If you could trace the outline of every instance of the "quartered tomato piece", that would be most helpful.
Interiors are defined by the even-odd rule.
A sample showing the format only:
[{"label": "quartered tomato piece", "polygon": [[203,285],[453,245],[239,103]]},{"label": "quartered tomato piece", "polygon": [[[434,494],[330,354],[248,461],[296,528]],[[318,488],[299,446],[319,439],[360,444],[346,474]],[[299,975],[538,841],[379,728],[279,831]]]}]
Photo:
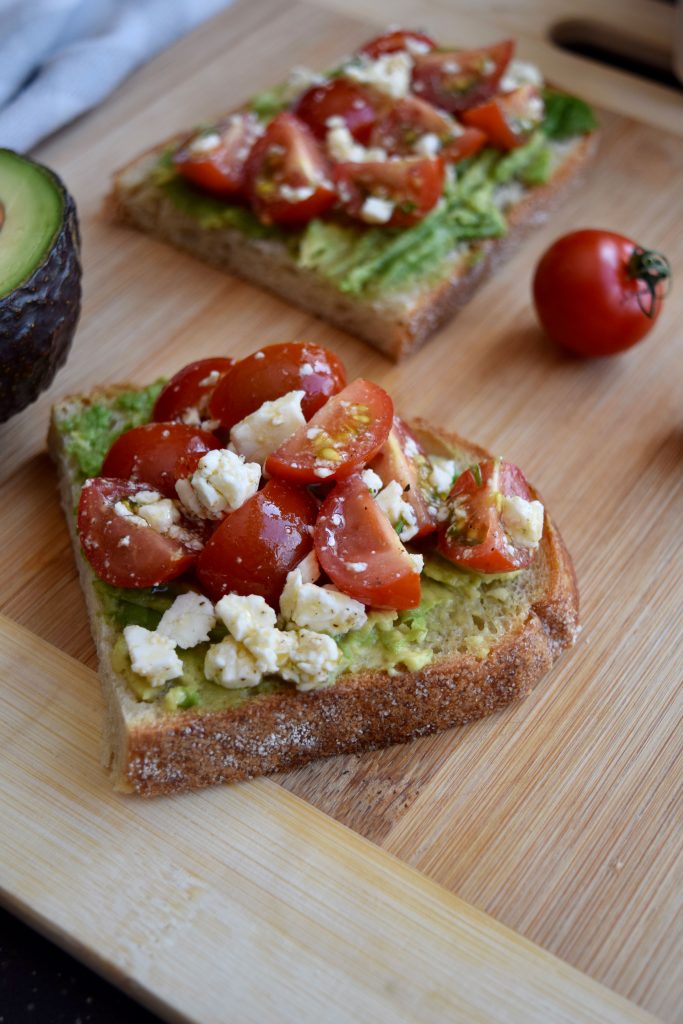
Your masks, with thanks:
[{"label": "quartered tomato piece", "polygon": [[78,509],[78,527],[81,544],[88,560],[99,577],[112,586],[126,588],[150,587],[172,580],[191,568],[201,547],[201,540],[188,523],[183,522],[184,541],[159,533],[150,526],[137,523],[115,511],[115,507],[142,490],[154,490],[153,483],[141,481],[135,484],[125,480],[98,477],[86,481],[82,489]]},{"label": "quartered tomato piece", "polygon": [[437,44],[428,36],[420,32],[408,30],[397,30],[373,38],[361,48],[360,52],[365,54],[374,59],[386,54],[405,50],[413,55],[426,53],[435,48]]},{"label": "quartered tomato piece", "polygon": [[196,133],[182,144],[173,157],[174,164],[183,176],[202,189],[219,195],[230,196],[242,195],[245,189],[247,159],[255,142],[263,132],[263,127],[256,115],[250,112],[240,112],[231,115],[214,128]]},{"label": "quartered tomato piece", "polygon": [[506,40],[490,47],[466,51],[438,51],[416,56],[413,73],[413,90],[422,98],[442,109],[454,113],[459,113],[486,100],[496,92],[500,80],[513,55],[515,45],[513,40]]},{"label": "quartered tomato piece", "polygon": [[367,142],[373,125],[377,117],[376,109],[379,97],[368,89],[356,84],[345,78],[339,77],[310,88],[299,99],[294,109],[296,116],[306,123],[317,138],[324,141],[328,130],[327,122],[330,117],[342,117],[352,136],[363,144]]},{"label": "quartered tomato piece", "polygon": [[320,511],[314,533],[316,554],[322,568],[340,590],[359,601],[377,608],[403,609],[416,607],[421,600],[420,574],[386,515],[371,496],[360,474],[354,474],[338,484],[325,500]]},{"label": "quartered tomato piece", "polygon": [[394,156],[427,155],[439,155],[449,162],[454,162],[477,152],[486,142],[486,134],[474,128],[464,128],[456,123],[452,118],[429,103],[414,96],[407,96],[396,101],[386,113],[377,121],[370,138],[371,145],[381,147]]},{"label": "quartered tomato piece", "polygon": [[190,363],[175,374],[159,394],[154,407],[152,417],[156,422],[168,422],[176,420],[192,423],[208,417],[208,406],[210,397],[220,380],[235,363],[235,359],[216,357],[200,360]]},{"label": "quartered tomato piece", "polygon": [[[435,206],[442,194],[444,183],[444,163],[440,157],[408,157],[383,162],[343,163],[335,165],[335,176],[344,210],[352,217],[393,227],[408,227],[420,221]],[[367,200],[372,198],[380,199],[392,204],[386,219],[374,220],[375,213],[368,213]]]},{"label": "quartered tomato piece", "polygon": [[462,116],[465,123],[486,133],[491,144],[503,150],[507,150],[523,145],[537,126],[541,123],[544,115],[544,105],[538,89],[535,85],[525,84],[510,92],[496,96],[487,102],[465,111]]},{"label": "quartered tomato piece", "polygon": [[340,479],[349,475],[366,464],[379,450],[387,438],[392,425],[393,403],[387,392],[375,383],[359,378],[328,400],[306,425],[301,427],[266,459],[265,468],[267,474],[305,484],[319,483],[328,479]]},{"label": "quartered tomato piece", "polygon": [[213,601],[217,601],[228,592],[244,595],[258,594],[276,608],[288,573],[309,553],[313,545],[312,534],[318,510],[317,503],[307,490],[280,480],[270,480],[264,487],[228,516],[214,532],[199,557],[195,571],[203,589]]},{"label": "quartered tomato piece", "polygon": [[287,111],[275,116],[253,148],[248,162],[247,173],[248,196],[254,209],[264,223],[297,224],[304,223],[328,210],[336,200],[336,193],[330,179],[330,169],[327,160],[309,127],[297,117]]},{"label": "quartered tomato piece", "polygon": [[346,373],[341,360],[330,350],[312,343],[292,342],[267,346],[235,364],[216,387],[209,404],[210,415],[228,429],[261,406],[266,401],[272,401],[293,390],[302,390],[306,393],[302,403],[303,415],[308,419],[334,394],[346,385]]},{"label": "quartered tomato piece", "polygon": [[380,476],[385,487],[393,480],[400,482],[403,492],[403,499],[411,504],[416,516],[418,531],[415,540],[435,531],[438,524],[435,504],[430,498],[430,486],[429,479],[431,468],[428,458],[421,445],[410,429],[399,417],[395,416],[390,434],[382,448],[369,467]]},{"label": "quartered tomato piece", "polygon": [[465,471],[458,477],[447,499],[449,518],[443,525],[439,534],[438,547],[442,555],[459,566],[482,573],[498,573],[521,569],[531,564],[535,553],[533,549],[515,544],[505,531],[501,517],[501,496],[517,496],[529,501],[533,499],[530,490],[520,469],[513,464],[497,459],[488,459]]},{"label": "quartered tomato piece", "polygon": [[113,443],[106,456],[101,471],[103,476],[131,480],[138,486],[138,481],[144,481],[152,487],[169,497],[176,497],[175,482],[182,477],[192,475],[200,459],[207,451],[220,447],[220,442],[212,433],[181,423],[149,423],[126,431]]}]

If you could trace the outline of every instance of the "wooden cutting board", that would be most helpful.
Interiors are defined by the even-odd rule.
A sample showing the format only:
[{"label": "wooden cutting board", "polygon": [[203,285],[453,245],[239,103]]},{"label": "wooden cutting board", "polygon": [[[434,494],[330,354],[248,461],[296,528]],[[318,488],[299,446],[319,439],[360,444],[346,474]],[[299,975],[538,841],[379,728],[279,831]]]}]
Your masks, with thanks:
[{"label": "wooden cutting board", "polygon": [[[4,687],[1,748],[2,883],[8,903],[172,1019],[220,1020],[227,992],[241,1019],[304,1020],[331,1006],[330,1020],[372,1020],[645,1020],[612,991],[668,1021],[680,1020],[683,997],[681,830],[681,679],[683,675],[683,337],[683,290],[675,284],[652,339],[619,359],[585,364],[558,354],[540,336],[528,298],[534,261],[553,237],[578,225],[608,225],[668,254],[678,275],[683,268],[682,139],[620,116],[604,114],[602,147],[590,180],[420,355],[398,368],[366,346],[281,301],[132,232],[110,226],[99,212],[111,170],[157,140],[282,78],[293,62],[322,68],[369,35],[367,24],[311,5],[244,1],[201,28],[132,77],[104,106],[41,147],[37,155],[63,175],[78,202],[84,238],[85,308],[72,355],[48,395],[0,429],[1,651]],[[281,778],[146,804],[110,795],[96,758],[100,701],[93,673],[95,658],[44,439],[51,399],[121,379],[143,383],[202,355],[247,353],[256,346],[295,337],[323,342],[342,354],[351,375],[369,376],[386,386],[406,415],[424,415],[483,443],[523,466],[554,512],[575,559],[582,593],[584,630],[575,648],[524,704],[472,726],[391,750],[319,763]],[[578,974],[527,940],[590,976]]]}]

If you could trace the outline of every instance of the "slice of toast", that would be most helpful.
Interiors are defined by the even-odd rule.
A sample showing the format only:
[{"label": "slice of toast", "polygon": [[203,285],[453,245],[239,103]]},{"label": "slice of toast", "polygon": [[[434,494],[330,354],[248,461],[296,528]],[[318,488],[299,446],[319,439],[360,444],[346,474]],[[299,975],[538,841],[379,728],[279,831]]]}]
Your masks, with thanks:
[{"label": "slice of toast", "polygon": [[174,204],[152,173],[160,158],[177,139],[168,140],[134,160],[116,173],[107,203],[108,215],[117,222],[128,224],[188,252],[217,267],[236,274],[275,293],[340,328],[365,339],[396,361],[418,350],[437,329],[466,304],[476,289],[513,253],[528,234],[547,219],[553,208],[582,181],[583,173],[596,148],[596,132],[559,143],[550,143],[553,154],[553,174],[547,184],[530,187],[517,186],[513,201],[504,209],[508,227],[506,235],[457,246],[436,272],[414,286],[397,288],[372,296],[348,294],[320,272],[301,266],[284,239],[251,237],[233,227],[203,227],[191,215]]},{"label": "slice of toast", "polygon": [[[69,424],[86,406],[112,404],[123,389],[112,388],[84,397],[67,398],[53,408],[48,447],[58,468],[62,503],[68,523],[99,659],[100,675],[106,702],[104,758],[116,789],[150,795],[179,791],[293,768],[318,758],[386,746],[483,717],[525,695],[574,639],[578,626],[578,595],[572,563],[563,542],[547,511],[540,549],[532,567],[508,579],[485,580],[446,622],[435,617],[427,636],[434,658],[419,671],[376,668],[370,663],[342,673],[330,687],[301,693],[285,682],[268,692],[249,694],[235,706],[167,710],[162,700],[146,703],[136,697],[124,674],[115,668],[114,649],[123,629],[109,618],[93,572],[81,551],[74,512],[84,476],[70,450]],[[464,466],[487,455],[484,449],[418,421],[413,425],[429,452],[457,458]]]}]

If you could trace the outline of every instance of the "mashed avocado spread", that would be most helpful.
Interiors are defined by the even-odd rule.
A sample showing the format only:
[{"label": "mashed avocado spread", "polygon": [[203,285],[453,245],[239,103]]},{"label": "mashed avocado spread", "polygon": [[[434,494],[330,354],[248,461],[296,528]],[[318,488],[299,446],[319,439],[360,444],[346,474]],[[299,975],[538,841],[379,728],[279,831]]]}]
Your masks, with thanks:
[{"label": "mashed avocado spread", "polygon": [[[422,221],[407,229],[347,225],[330,220],[314,219],[301,230],[287,230],[262,224],[250,209],[213,197],[194,188],[174,170],[171,149],[162,155],[147,181],[162,190],[173,205],[208,230],[231,227],[252,238],[277,240],[287,246],[300,267],[318,272],[349,294],[373,297],[392,292],[407,283],[418,285],[439,274],[447,260],[456,256],[474,262],[480,257],[476,242],[505,235],[507,228],[503,200],[503,186],[532,187],[546,183],[553,174],[557,148],[552,144],[592,131],[597,125],[592,111],[582,100],[547,88],[544,93],[546,117],[538,130],[527,144],[506,154],[490,148],[455,165],[441,201]],[[253,99],[252,108],[266,121],[285,106],[274,89]]]}]

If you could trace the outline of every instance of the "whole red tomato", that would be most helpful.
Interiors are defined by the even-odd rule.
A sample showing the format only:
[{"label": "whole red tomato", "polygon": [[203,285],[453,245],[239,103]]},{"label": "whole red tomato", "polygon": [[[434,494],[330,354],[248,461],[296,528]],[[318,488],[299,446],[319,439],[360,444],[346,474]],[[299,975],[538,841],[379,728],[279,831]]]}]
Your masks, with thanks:
[{"label": "whole red tomato", "polygon": [[548,336],[557,344],[581,356],[592,357],[610,355],[632,347],[648,333],[659,315],[667,281],[671,274],[669,263],[661,254],[643,248],[624,236],[603,230],[585,229],[562,236],[546,251],[537,265],[533,283],[533,296],[538,317]]}]

